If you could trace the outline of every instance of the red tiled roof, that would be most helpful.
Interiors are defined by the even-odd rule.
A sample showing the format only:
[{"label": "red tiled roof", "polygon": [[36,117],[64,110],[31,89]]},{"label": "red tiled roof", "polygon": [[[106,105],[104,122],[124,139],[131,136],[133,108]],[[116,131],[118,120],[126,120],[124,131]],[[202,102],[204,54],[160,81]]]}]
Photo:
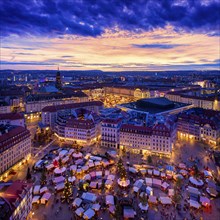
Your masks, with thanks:
[{"label": "red tiled roof", "polygon": [[91,120],[76,119],[72,119],[72,118],[68,120],[65,127],[69,127],[83,129],[90,129],[95,127],[95,125],[93,121]]},{"label": "red tiled roof", "polygon": [[5,150],[19,142],[24,140],[25,139],[29,136],[30,136],[30,131],[23,127],[19,126],[15,127],[8,131],[8,133],[4,133],[0,135],[0,151],[5,149]]},{"label": "red tiled roof", "polygon": [[103,103],[99,101],[93,101],[89,102],[84,102],[69,104],[60,105],[50,106],[44,107],[42,110],[42,112],[54,112],[65,109],[69,109],[80,108],[91,106],[103,106]]},{"label": "red tiled roof", "polygon": [[0,114],[0,120],[7,120],[8,119],[9,120],[13,120],[22,119],[25,117],[21,114],[17,113],[7,113],[5,114]]},{"label": "red tiled roof", "polygon": [[137,133],[145,133],[150,134],[152,130],[151,127],[147,127],[134,125],[128,124],[123,124],[121,127],[120,131],[122,132]]}]

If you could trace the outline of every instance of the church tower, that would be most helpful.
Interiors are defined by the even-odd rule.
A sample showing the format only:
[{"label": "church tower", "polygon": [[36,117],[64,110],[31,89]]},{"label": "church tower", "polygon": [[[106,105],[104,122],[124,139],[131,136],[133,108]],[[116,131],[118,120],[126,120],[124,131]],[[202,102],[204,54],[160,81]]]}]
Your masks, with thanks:
[{"label": "church tower", "polygon": [[62,88],[61,75],[59,70],[59,66],[58,69],[56,76],[56,85],[55,85],[58,90],[61,90]]}]

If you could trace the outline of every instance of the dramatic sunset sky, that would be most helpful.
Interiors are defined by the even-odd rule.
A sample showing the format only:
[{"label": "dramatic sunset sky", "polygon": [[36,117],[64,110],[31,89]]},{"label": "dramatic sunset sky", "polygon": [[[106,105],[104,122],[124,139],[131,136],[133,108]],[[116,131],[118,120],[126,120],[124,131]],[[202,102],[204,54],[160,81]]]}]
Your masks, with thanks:
[{"label": "dramatic sunset sky", "polygon": [[166,70],[219,69],[220,59],[220,0],[214,0],[92,0],[0,0],[1,58],[1,69],[55,69],[59,65],[61,70],[86,70],[97,69],[105,71],[138,70]]}]

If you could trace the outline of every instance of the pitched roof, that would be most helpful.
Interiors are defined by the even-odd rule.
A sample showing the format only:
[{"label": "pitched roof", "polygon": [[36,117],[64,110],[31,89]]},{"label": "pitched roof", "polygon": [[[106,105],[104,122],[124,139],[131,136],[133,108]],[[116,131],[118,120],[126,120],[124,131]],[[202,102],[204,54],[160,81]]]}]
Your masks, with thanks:
[{"label": "pitched roof", "polygon": [[103,103],[100,101],[93,101],[89,102],[84,102],[69,104],[62,105],[48,106],[43,108],[42,111],[43,112],[54,112],[65,109],[69,109],[80,108],[91,106],[103,106]]},{"label": "pitched roof", "polygon": [[22,114],[18,113],[7,113],[5,114],[0,114],[0,120],[8,120],[6,119],[11,120],[23,119],[24,117]]}]

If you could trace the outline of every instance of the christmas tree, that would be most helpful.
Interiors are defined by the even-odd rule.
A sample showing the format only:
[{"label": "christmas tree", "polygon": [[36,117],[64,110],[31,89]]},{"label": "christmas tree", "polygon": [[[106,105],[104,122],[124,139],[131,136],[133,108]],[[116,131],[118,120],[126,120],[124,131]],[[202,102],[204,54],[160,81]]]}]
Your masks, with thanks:
[{"label": "christmas tree", "polygon": [[46,172],[45,167],[42,171],[40,180],[41,186],[46,185]]},{"label": "christmas tree", "polygon": [[72,194],[72,188],[71,184],[68,180],[68,176],[65,181],[65,185],[63,193],[64,199],[68,202],[69,202],[69,198]]},{"label": "christmas tree", "polygon": [[120,158],[117,165],[118,169],[118,171],[120,178],[121,179],[125,180],[126,178],[126,170],[123,163],[122,159]]}]

